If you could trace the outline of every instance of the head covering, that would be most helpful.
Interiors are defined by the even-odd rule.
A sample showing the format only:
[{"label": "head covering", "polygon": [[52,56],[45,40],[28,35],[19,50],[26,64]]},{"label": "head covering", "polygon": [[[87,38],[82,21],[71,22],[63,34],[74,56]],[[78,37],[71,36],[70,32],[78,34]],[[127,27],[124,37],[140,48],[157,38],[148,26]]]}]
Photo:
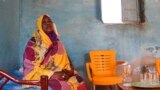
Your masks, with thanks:
[{"label": "head covering", "polygon": [[[49,48],[49,47],[52,43],[51,39],[44,31],[42,27],[42,22],[44,15],[42,15],[38,17],[36,24],[37,28],[44,43],[45,43],[45,47],[48,48]],[[57,37],[58,35],[57,29],[55,24],[53,22],[53,32],[54,32]],[[48,14],[47,16],[49,17]]]}]

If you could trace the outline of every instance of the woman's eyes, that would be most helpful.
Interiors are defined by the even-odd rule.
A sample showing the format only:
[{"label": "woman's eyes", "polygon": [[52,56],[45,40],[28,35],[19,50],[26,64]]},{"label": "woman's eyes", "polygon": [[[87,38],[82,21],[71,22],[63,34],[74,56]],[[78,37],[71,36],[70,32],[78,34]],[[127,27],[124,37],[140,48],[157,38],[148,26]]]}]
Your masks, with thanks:
[{"label": "woman's eyes", "polygon": [[48,21],[48,23],[52,23],[52,21]]},{"label": "woman's eyes", "polygon": [[53,22],[51,21],[46,21],[42,23],[46,24],[51,24]]},{"label": "woman's eyes", "polygon": [[45,23],[51,23],[53,22],[49,19],[45,18],[45,20],[44,18],[42,22]]}]

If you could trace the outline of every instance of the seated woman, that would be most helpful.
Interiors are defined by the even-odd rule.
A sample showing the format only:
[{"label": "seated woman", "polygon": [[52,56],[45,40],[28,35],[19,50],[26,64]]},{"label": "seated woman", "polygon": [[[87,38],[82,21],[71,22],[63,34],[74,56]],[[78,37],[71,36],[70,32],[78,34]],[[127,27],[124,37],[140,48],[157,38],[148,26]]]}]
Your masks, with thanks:
[{"label": "seated woman", "polygon": [[67,53],[63,45],[58,36],[57,30],[55,25],[54,23],[48,15],[43,15],[39,17],[36,24],[37,28],[37,31],[34,32],[33,36],[28,42],[25,49],[24,56],[24,65],[23,63],[24,69],[24,75],[23,79],[26,80],[40,80],[40,76],[43,75],[47,75],[49,78],[49,86],[54,90],[87,90],[85,82],[83,80],[74,69],[69,58],[68,57]]}]

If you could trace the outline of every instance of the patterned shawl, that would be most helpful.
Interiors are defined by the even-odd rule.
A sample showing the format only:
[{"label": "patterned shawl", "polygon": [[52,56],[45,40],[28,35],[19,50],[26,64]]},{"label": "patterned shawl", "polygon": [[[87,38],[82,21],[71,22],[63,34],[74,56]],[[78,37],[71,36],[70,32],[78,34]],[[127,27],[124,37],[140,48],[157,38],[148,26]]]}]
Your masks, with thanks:
[{"label": "patterned shawl", "polygon": [[[43,75],[47,75],[49,78],[49,84],[53,90],[85,90],[87,89],[84,81],[83,80],[73,68],[67,54],[65,49],[63,45],[58,36],[57,30],[55,24],[53,23],[54,28],[52,33],[45,33],[42,27],[42,23],[43,15],[39,17],[36,24],[37,28],[37,30],[38,31],[34,32],[33,36],[28,42],[25,49],[24,56],[24,75],[23,79],[26,80],[40,80],[40,76]],[[58,71],[63,72],[69,76],[69,78],[67,79],[61,80],[53,78],[52,77],[53,74]],[[23,86],[26,87],[31,87],[29,86]]]},{"label": "patterned shawl", "polygon": [[25,52],[24,55],[24,80],[39,80],[41,75],[47,75],[50,77],[56,71],[62,71],[60,70],[65,69],[69,70],[71,69],[69,60],[65,49],[61,41],[59,40],[57,30],[54,23],[53,22],[54,30],[52,34],[53,35],[46,34],[42,28],[42,23],[43,15],[39,17],[36,24],[37,26],[37,30],[38,31],[34,32],[33,36],[29,41],[26,46]]}]

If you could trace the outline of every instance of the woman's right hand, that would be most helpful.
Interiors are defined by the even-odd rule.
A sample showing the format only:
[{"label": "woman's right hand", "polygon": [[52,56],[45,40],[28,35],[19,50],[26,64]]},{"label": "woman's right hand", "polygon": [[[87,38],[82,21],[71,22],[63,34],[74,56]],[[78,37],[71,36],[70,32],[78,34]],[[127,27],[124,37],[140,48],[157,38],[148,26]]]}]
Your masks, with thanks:
[{"label": "woman's right hand", "polygon": [[50,77],[54,79],[62,80],[64,76],[64,73],[60,71],[58,72],[56,72]]}]

